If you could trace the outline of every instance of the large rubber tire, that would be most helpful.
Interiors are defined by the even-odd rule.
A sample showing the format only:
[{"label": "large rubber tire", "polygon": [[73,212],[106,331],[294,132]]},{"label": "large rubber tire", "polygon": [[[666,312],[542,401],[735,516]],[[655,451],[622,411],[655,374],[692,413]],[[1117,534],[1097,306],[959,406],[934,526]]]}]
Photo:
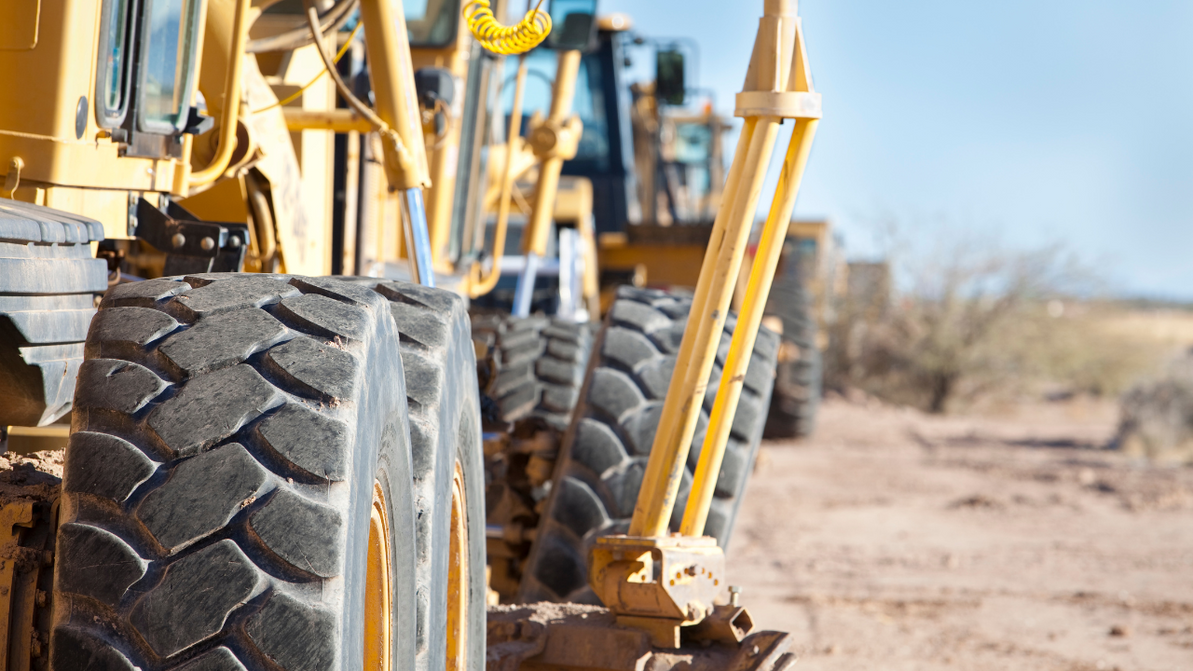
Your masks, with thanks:
[{"label": "large rubber tire", "polygon": [[[551,435],[550,445],[556,446],[569,425],[577,403],[592,348],[594,325],[536,316],[522,318],[506,314],[483,312],[472,315],[473,337],[488,348],[486,367],[480,374],[484,392],[493,399],[498,420],[512,425],[514,441],[530,439],[544,432]],[[536,529],[542,502],[549,492],[550,477],[557,454],[554,447],[529,453],[519,448],[498,450],[485,456],[486,486],[486,522],[490,527]],[[526,538],[505,536],[488,540],[488,561],[491,572],[489,585],[504,602],[515,597],[530,544]]]},{"label": "large rubber tire", "polygon": [[[587,585],[587,555],[597,536],[626,532],[631,518],[690,307],[690,298],[674,296],[665,292],[622,287],[600,332],[574,421],[564,440],[551,492],[538,529],[518,596],[523,603],[542,600],[596,603],[595,597]],[[724,547],[728,544],[747,480],[757,452],[771,391],[778,337],[761,328],[747,373],[705,531]],[[695,467],[735,321],[732,315],[727,321],[712,374],[671,525],[674,530],[680,521]]]},{"label": "large rubber tire", "polygon": [[808,284],[809,271],[802,266],[808,262],[800,256],[798,241],[788,240],[786,246],[783,261],[776,275],[767,304],[767,314],[778,318],[783,326],[774,387],[764,434],[766,439],[786,439],[807,437],[813,433],[822,392],[822,357],[817,345],[817,325],[814,313],[814,298]]},{"label": "large rubber tire", "polygon": [[465,527],[468,531],[466,612],[463,645],[466,649],[464,668],[480,671],[485,668],[486,611],[483,452],[475,357],[466,302],[451,292],[398,282],[377,283],[368,283],[389,300],[401,341],[401,355],[405,371],[414,462],[415,504],[419,539],[417,565],[418,649],[416,669],[424,671],[450,670],[444,633],[449,630],[449,593],[455,588],[449,582],[453,481],[458,471],[462,487]]},{"label": "large rubber tire", "polygon": [[485,392],[498,404],[500,420],[512,423],[531,417],[538,417],[559,432],[566,431],[577,402],[592,346],[592,325],[538,316],[526,317],[480,312],[472,317],[473,337],[483,341],[490,348],[495,369]]},{"label": "large rubber tire", "polygon": [[441,507],[425,500],[426,476],[418,480],[419,465],[435,461],[414,423],[426,419],[414,411],[407,417],[407,402],[426,398],[415,363],[405,372],[391,303],[370,288],[338,280],[261,276],[204,275],[123,285],[108,293],[91,330],[77,391],[74,432],[67,456],[55,583],[50,669],[284,669],[288,671],[363,668],[366,558],[375,487],[384,493],[388,520],[392,609],[390,646],[393,668],[424,667],[433,656],[425,651],[445,647],[443,628],[433,628],[434,609],[419,608],[416,592],[436,547],[435,523],[415,518]]},{"label": "large rubber tire", "polygon": [[103,224],[80,216],[6,198],[0,200],[0,425],[45,426],[69,412],[74,389],[73,384],[81,364],[88,325],[95,312],[95,298],[108,288],[107,263],[93,256],[90,243],[103,240]]}]

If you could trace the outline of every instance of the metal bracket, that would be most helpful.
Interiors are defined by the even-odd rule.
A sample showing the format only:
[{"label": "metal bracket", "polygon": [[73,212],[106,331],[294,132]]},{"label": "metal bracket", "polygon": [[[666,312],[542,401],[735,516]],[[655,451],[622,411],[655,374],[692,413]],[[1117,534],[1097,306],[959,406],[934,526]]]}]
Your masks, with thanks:
[{"label": "metal bracket", "polygon": [[171,200],[164,212],[142,198],[138,201],[136,209],[136,237],[167,254],[164,275],[178,275],[209,272],[238,272],[242,270],[248,239],[248,224],[204,222],[181,206]]},{"label": "metal bracket", "polygon": [[722,550],[711,537],[635,537],[618,535],[598,538],[591,552],[590,585],[605,606],[615,613],[619,624],[647,630],[655,646],[673,648],[680,646],[680,628],[698,624],[714,613],[713,601],[720,594],[725,576],[725,562]]}]

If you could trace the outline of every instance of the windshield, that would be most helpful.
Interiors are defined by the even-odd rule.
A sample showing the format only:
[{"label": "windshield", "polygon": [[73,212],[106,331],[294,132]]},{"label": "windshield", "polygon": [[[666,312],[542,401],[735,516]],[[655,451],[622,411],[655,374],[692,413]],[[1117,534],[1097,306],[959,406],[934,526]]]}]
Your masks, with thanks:
[{"label": "windshield", "polygon": [[[576,161],[593,161],[599,170],[608,170],[610,158],[609,132],[604,92],[599,61],[596,54],[582,56],[573,103],[573,112],[579,116],[583,124],[583,131],[577,150]],[[529,133],[529,119],[537,110],[545,117],[549,114],[554,80],[558,61],[558,52],[545,49],[536,49],[527,56],[528,75],[524,93],[522,131],[524,136]],[[506,118],[512,113],[517,59],[510,58],[505,60],[502,105]]]},{"label": "windshield", "polygon": [[457,23],[460,13],[460,0],[405,0],[403,4],[405,18],[411,48],[444,47],[452,43],[456,37]]}]

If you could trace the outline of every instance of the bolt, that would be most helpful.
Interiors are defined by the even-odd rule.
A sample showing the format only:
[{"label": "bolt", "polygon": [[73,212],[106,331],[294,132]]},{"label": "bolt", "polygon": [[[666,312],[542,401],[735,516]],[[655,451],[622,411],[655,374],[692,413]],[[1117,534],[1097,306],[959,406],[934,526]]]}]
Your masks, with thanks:
[{"label": "bolt", "polygon": [[234,235],[229,237],[228,244],[229,248],[235,249],[239,248],[241,244],[241,239],[237,236]]},{"label": "bolt", "polygon": [[213,238],[209,237],[204,237],[201,241],[201,246],[203,250],[208,251],[212,250],[215,246],[215,242]]},{"label": "bolt", "polygon": [[730,605],[736,608],[739,604],[739,600],[742,590],[743,589],[739,586],[734,585],[729,587],[730,597]]},{"label": "bolt", "polygon": [[175,248],[180,248],[185,244],[186,240],[185,236],[181,233],[176,233],[172,238],[172,243]]}]

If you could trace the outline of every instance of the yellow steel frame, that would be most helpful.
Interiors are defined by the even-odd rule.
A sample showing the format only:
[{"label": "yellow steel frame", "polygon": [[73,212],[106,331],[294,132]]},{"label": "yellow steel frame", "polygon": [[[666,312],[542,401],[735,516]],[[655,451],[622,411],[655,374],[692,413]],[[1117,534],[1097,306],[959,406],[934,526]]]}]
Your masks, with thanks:
[{"label": "yellow steel frame", "polygon": [[[813,90],[795,0],[766,0],[743,92],[738,94],[735,114],[746,119],[701,269],[690,313],[628,535],[605,539],[592,550],[589,585],[622,622],[652,630],[656,644],[678,645],[678,627],[696,624],[712,613],[723,557],[712,539],[703,537],[705,522],[749,360],[820,115],[820,97]],[[783,119],[795,119],[796,125],[786,153],[783,170],[751,270],[679,534],[670,538],[668,527],[728,309],[744,257],[754,215],[778,127]],[[653,562],[674,563],[677,556],[693,570],[654,578]],[[687,556],[696,551],[702,552],[700,560]],[[697,577],[706,580],[693,582],[683,576]]]},{"label": "yellow steel frame", "polygon": [[[730,351],[741,371],[724,370],[721,389],[738,387],[755,338],[777,260],[776,249],[780,249],[820,113],[820,96],[813,91],[795,0],[766,0],[743,93],[738,94],[736,115],[745,117],[745,125],[735,156],[698,281],[689,318],[629,532],[633,536],[664,536],[674,507],[688,451],[740,267],[780,119],[798,119],[784,167],[783,188],[775,202],[761,241],[767,252],[758,255]],[[728,431],[721,426],[731,422],[736,408],[726,393],[716,423],[710,423],[707,440],[700,457],[705,471],[692,484],[698,503],[715,484],[716,470],[710,470],[711,460],[722,456]],[[694,509],[687,528],[703,530],[703,522],[695,522],[708,513],[706,500],[703,513]]]},{"label": "yellow steel frame", "polygon": [[244,57],[242,57],[247,40],[250,21],[251,0],[236,0],[232,33],[233,40],[230,52],[233,56],[228,59],[228,70],[223,97],[223,108],[216,155],[207,167],[189,174],[187,182],[191,187],[206,185],[221,177],[231,161],[236,144],[237,119],[240,112],[240,99]]}]

